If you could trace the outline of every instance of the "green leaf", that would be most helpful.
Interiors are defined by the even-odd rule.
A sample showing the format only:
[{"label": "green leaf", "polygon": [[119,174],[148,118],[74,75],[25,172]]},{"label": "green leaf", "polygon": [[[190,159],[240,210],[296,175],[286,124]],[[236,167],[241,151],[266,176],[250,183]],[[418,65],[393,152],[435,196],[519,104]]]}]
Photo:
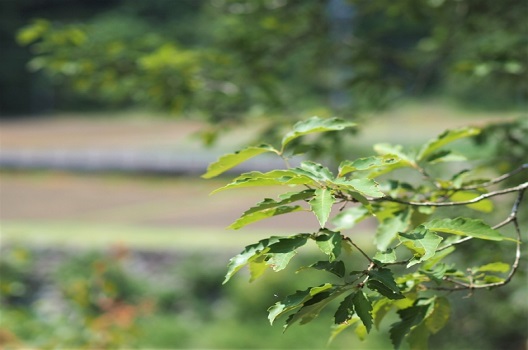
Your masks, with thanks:
[{"label": "green leaf", "polygon": [[246,246],[244,250],[241,253],[230,259],[228,266],[228,270],[224,280],[223,284],[227,283],[232,276],[244,266],[248,263],[251,258],[259,254],[265,250],[270,244],[275,243],[279,241],[280,237],[272,237],[261,240],[257,243],[250,245]]},{"label": "green leaf", "polygon": [[[374,149],[378,154],[383,155],[394,155],[400,158],[401,162],[409,165],[414,164],[413,157],[403,152],[403,146],[399,145],[393,145],[386,143],[374,144]],[[406,166],[403,164],[397,164],[402,166]],[[396,165],[394,163],[392,166]]]},{"label": "green leaf", "polygon": [[373,259],[374,260],[380,263],[384,264],[391,263],[395,262],[397,258],[395,250],[391,248],[390,248],[385,251],[377,251]]},{"label": "green leaf", "polygon": [[353,299],[354,310],[361,320],[366,329],[367,333],[369,333],[372,327],[373,321],[371,313],[373,309],[371,303],[363,292],[360,290],[354,294]]},{"label": "green leaf", "polygon": [[510,267],[510,265],[506,263],[502,262],[497,262],[488,264],[475,268],[472,269],[473,271],[478,272],[500,272],[504,273],[509,271]]},{"label": "green leaf", "polygon": [[392,273],[390,269],[385,268],[381,268],[377,270],[373,270],[369,271],[369,279],[367,285],[370,289],[378,291],[381,295],[385,296],[390,299],[401,299],[405,298],[401,293],[395,281]]},{"label": "green leaf", "polygon": [[278,241],[273,243],[268,246],[269,248],[267,254],[278,253],[289,253],[302,246],[306,244],[309,234],[300,234],[295,236],[289,237],[280,238]]},{"label": "green leaf", "polygon": [[289,213],[293,212],[302,211],[305,209],[300,206],[279,206],[279,207],[267,209],[249,214],[247,216],[244,212],[243,216],[238,219],[227,228],[236,230],[241,228],[249,224],[268,218]]},{"label": "green leaf", "polygon": [[294,314],[289,317],[284,327],[284,331],[296,322],[300,321],[300,325],[308,323],[315,319],[326,306],[336,298],[343,293],[342,289],[334,288],[330,290],[316,295],[311,299],[305,302],[303,306]]},{"label": "green leaf", "polygon": [[343,178],[337,178],[333,183],[338,186],[338,188],[345,191],[358,192],[364,196],[368,196],[372,197],[377,198],[383,197],[385,194],[379,190],[379,186],[377,182],[371,179],[366,178],[347,180]]},{"label": "green leaf", "polygon": [[[487,213],[494,211],[494,205],[492,201],[488,199],[485,199],[478,202],[471,204],[465,205],[469,208],[479,211]],[[455,202],[472,200],[477,197],[481,195],[481,193],[472,192],[468,191],[456,191],[450,198],[450,200]]]},{"label": "green leaf", "polygon": [[266,254],[267,259],[266,264],[268,266],[272,267],[275,272],[282,270],[287,266],[289,262],[297,253],[296,251],[292,251],[290,252],[284,253]]},{"label": "green leaf", "polygon": [[242,216],[248,215],[256,212],[292,203],[301,200],[305,200],[313,196],[315,190],[309,189],[298,192],[289,192],[279,196],[279,201],[272,200],[274,199],[267,198],[262,201],[258,203],[253,207],[244,212]]},{"label": "green leaf", "polygon": [[321,227],[324,227],[329,216],[333,205],[335,203],[335,199],[332,194],[330,190],[325,188],[320,188],[315,191],[313,199],[309,202],[312,210],[316,216],[319,222]]},{"label": "green leaf", "polygon": [[446,131],[434,139],[425,144],[420,150],[416,158],[418,162],[422,160],[426,157],[445,145],[459,139],[476,135],[480,133],[480,130],[476,128],[460,128],[462,129],[448,130]]},{"label": "green leaf", "polygon": [[282,146],[281,153],[283,153],[286,145],[295,139],[301,136],[313,133],[331,131],[342,130],[346,128],[352,127],[357,124],[350,122],[337,118],[323,119],[315,116],[304,121],[300,121],[294,125],[293,130],[287,133],[282,140]]},{"label": "green leaf", "polygon": [[331,222],[334,226],[336,231],[340,231],[354,227],[356,223],[357,223],[368,217],[369,211],[363,206],[358,205],[344,210],[331,219]]},{"label": "green leaf", "polygon": [[394,214],[394,216],[390,216],[383,220],[379,225],[376,231],[375,238],[375,242],[378,250],[385,251],[389,247],[393,240],[397,237],[399,232],[403,232],[406,231],[410,224],[412,215],[412,208],[407,208],[403,210]]},{"label": "green leaf", "polygon": [[353,301],[354,295],[357,293],[355,292],[349,295],[343,299],[336,311],[334,315],[334,322],[335,324],[339,324],[347,322],[351,319],[354,314]]},{"label": "green leaf", "polygon": [[331,335],[328,342],[328,345],[343,331],[353,325],[359,321],[359,319],[357,316],[352,318],[346,322],[337,325],[333,325]]},{"label": "green leaf", "polygon": [[435,334],[443,328],[447,323],[449,319],[451,311],[450,305],[448,299],[444,297],[436,297],[432,306],[432,310],[429,310],[428,315],[425,320],[425,324],[431,333]]},{"label": "green leaf", "polygon": [[372,156],[364,158],[360,158],[353,161],[346,160],[342,162],[339,166],[338,171],[338,177],[341,177],[351,172],[369,170],[387,166],[392,165],[399,162],[400,160],[399,158],[391,155],[384,155],[382,156]]},{"label": "green leaf", "polygon": [[420,324],[423,320],[427,312],[429,305],[421,305],[419,306],[414,306],[404,309],[398,311],[401,321],[395,323],[391,325],[390,332],[390,337],[395,349],[399,349],[400,346],[403,339],[409,332],[413,326]]},{"label": "green leaf", "polygon": [[316,295],[325,291],[333,288],[332,284],[328,283],[317,287],[311,287],[305,290],[301,291],[297,291],[293,294],[288,296],[283,300],[276,303],[268,309],[268,318],[271,324],[273,324],[274,320],[278,317],[290,311],[300,307],[307,301],[311,299]]},{"label": "green leaf", "polygon": [[409,249],[414,252],[415,256],[413,260],[412,259],[406,267],[409,267],[432,258],[435,254],[438,247],[443,238],[424,228],[420,226],[418,228],[409,233],[399,233],[399,241]]},{"label": "green leaf", "polygon": [[268,268],[269,267],[266,260],[267,259],[266,255],[262,254],[258,254],[249,259],[248,262],[248,267],[250,274],[250,282],[256,281],[255,280],[259,277],[263,275],[263,274]]},{"label": "green leaf", "polygon": [[318,235],[316,238],[316,243],[320,250],[325,254],[329,256],[329,260],[333,261],[340,255],[342,247],[342,242],[343,238],[340,232],[335,232],[328,230],[323,231],[328,233]]},{"label": "green leaf", "polygon": [[309,266],[308,266],[300,268],[298,272],[305,269],[309,268],[313,268],[319,270],[323,270],[331,273],[341,278],[343,278],[346,272],[345,271],[345,266],[343,262],[344,261],[319,261]]},{"label": "green leaf", "polygon": [[459,217],[454,219],[437,219],[424,223],[423,227],[436,232],[441,232],[458,235],[465,236],[487,240],[499,241],[504,240],[510,240],[515,241],[515,240],[502,236],[499,232],[493,229],[489,225],[478,219],[463,218]]},{"label": "green leaf", "polygon": [[249,147],[230,154],[224,155],[215,162],[210,164],[205,174],[202,175],[202,178],[208,179],[217,176],[249,159],[254,157],[260,154],[268,152],[273,152],[278,154],[278,151],[271,146],[266,144],[261,144],[263,145]]},{"label": "green leaf", "polygon": [[434,257],[430,258],[429,260],[424,263],[423,268],[426,269],[431,269],[432,267],[443,259],[450,254],[455,250],[455,249],[454,245],[450,247],[442,250],[435,253]]},{"label": "green leaf", "polygon": [[331,182],[334,178],[334,177],[330,170],[318,163],[313,162],[309,161],[303,161],[300,166],[300,170],[302,170],[315,180],[321,182],[325,181],[326,182]]},{"label": "green leaf", "polygon": [[373,309],[371,314],[373,315],[374,323],[375,327],[379,330],[379,327],[383,319],[393,307],[393,303],[395,303],[390,299],[386,298],[382,298],[377,300],[373,303]]},{"label": "green leaf", "polygon": [[466,157],[462,155],[449,150],[444,150],[434,153],[427,157],[426,161],[430,164],[435,164],[443,162],[465,161],[468,159]]},{"label": "green leaf", "polygon": [[290,168],[289,170],[275,170],[265,173],[256,171],[243,174],[236,178],[230,183],[210,193],[213,194],[228,189],[248,187],[259,186],[284,185],[311,185],[315,184],[314,180],[304,175],[300,175]]},{"label": "green leaf", "polygon": [[407,341],[409,345],[410,350],[428,350],[428,342],[430,335],[429,331],[424,323],[420,323],[420,324],[412,328],[409,332],[407,337]]}]

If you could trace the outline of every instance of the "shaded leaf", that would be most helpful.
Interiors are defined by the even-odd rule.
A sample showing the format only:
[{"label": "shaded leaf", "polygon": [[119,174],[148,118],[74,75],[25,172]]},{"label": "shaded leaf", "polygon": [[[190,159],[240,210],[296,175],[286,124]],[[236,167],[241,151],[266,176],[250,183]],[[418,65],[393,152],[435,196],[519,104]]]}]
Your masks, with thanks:
[{"label": "shaded leaf", "polygon": [[403,339],[409,332],[413,326],[420,324],[423,320],[427,312],[429,305],[421,305],[419,306],[414,306],[404,309],[398,311],[401,321],[395,323],[391,325],[390,331],[390,337],[395,349],[399,349],[400,346]]},{"label": "shaded leaf", "polygon": [[334,315],[334,323],[336,324],[340,324],[346,322],[350,320],[354,314],[354,310],[353,299],[356,292],[354,292],[349,295],[343,299],[336,311]]},{"label": "shaded leaf", "polygon": [[301,291],[297,291],[293,294],[288,296],[282,301],[276,303],[268,309],[268,318],[271,324],[273,324],[274,320],[278,317],[290,311],[300,307],[307,301],[311,299],[316,295],[325,291],[333,288],[332,284],[328,283],[317,287],[311,287],[305,290]]},{"label": "shaded leaf", "polygon": [[275,243],[269,245],[269,249],[266,254],[279,253],[289,253],[302,246],[306,243],[309,236],[308,234],[300,234],[300,235],[289,237],[281,238]]},{"label": "shaded leaf", "polygon": [[345,266],[343,262],[344,261],[318,261],[318,262],[300,269],[298,271],[308,268],[313,268],[319,270],[323,270],[331,273],[341,278],[345,276]]},{"label": "shaded leaf", "polygon": [[338,335],[343,331],[353,325],[359,321],[359,319],[356,315],[346,322],[339,324],[333,325],[331,335],[329,339],[328,344],[330,344],[336,337]]},{"label": "shaded leaf", "polygon": [[431,164],[435,164],[443,162],[465,161],[468,159],[466,157],[462,155],[449,150],[444,150],[434,153],[427,157],[426,161]]},{"label": "shaded leaf", "polygon": [[380,298],[373,303],[373,308],[372,313],[375,327],[378,329],[383,319],[387,314],[393,307],[393,303],[394,303],[391,299],[385,298]]},{"label": "shaded leaf", "polygon": [[286,322],[284,329],[285,330],[295,323],[295,322],[300,321],[300,325],[305,324],[310,322],[317,317],[322,310],[331,302],[336,298],[343,293],[343,290],[335,288],[328,291],[323,292],[316,295],[312,298],[304,303],[304,305],[294,314],[290,316]]},{"label": "shaded leaf", "polygon": [[404,298],[395,282],[392,272],[386,268],[379,268],[381,269],[373,270],[369,271],[369,279],[367,285],[369,288],[377,291],[381,294],[391,299],[400,299]]},{"label": "shaded leaf", "polygon": [[407,230],[410,224],[412,215],[412,208],[407,208],[403,210],[394,214],[394,216],[390,216],[382,221],[379,225],[376,231],[375,238],[375,242],[378,250],[385,251],[389,247],[393,240],[397,237],[399,232],[403,232]]},{"label": "shaded leaf", "polygon": [[215,162],[210,164],[205,174],[202,175],[202,178],[208,179],[217,176],[230,169],[242,163],[247,160],[256,156],[263,153],[270,152],[279,153],[272,146],[265,144],[261,144],[263,145],[248,147],[234,153],[228,154],[222,156]]},{"label": "shaded leaf", "polygon": [[357,223],[368,217],[369,211],[363,206],[353,206],[355,207],[348,208],[342,211],[330,220],[333,226],[334,224],[335,230],[340,231],[354,227],[356,223]]},{"label": "shaded leaf", "polygon": [[421,161],[434,152],[445,145],[459,139],[476,135],[480,133],[480,130],[475,128],[462,128],[460,129],[448,130],[443,133],[436,138],[431,140],[422,147],[416,157],[417,161]]},{"label": "shaded leaf", "polygon": [[309,202],[312,210],[316,216],[319,222],[321,227],[324,227],[329,216],[333,205],[335,203],[335,199],[330,190],[325,188],[321,188],[316,190],[315,189],[314,197]]},{"label": "shaded leaf", "polygon": [[431,307],[425,320],[425,324],[430,332],[434,334],[441,330],[447,323],[449,319],[451,311],[450,305],[448,299],[444,297],[436,297]]},{"label": "shaded leaf", "polygon": [[333,232],[329,230],[323,231],[328,233],[321,234],[316,237],[316,243],[320,250],[325,254],[329,256],[329,260],[332,261],[336,259],[340,255],[342,246],[342,237],[341,233],[337,232]]},{"label": "shaded leaf", "polygon": [[498,241],[505,240],[514,240],[503,236],[497,231],[492,228],[481,220],[477,219],[463,218],[459,217],[454,219],[437,219],[424,223],[423,226],[431,231],[448,233],[457,235],[466,236],[482,239]]},{"label": "shaded leaf", "polygon": [[373,321],[371,313],[373,309],[371,303],[363,292],[360,290],[354,294],[352,302],[353,302],[355,312],[361,320],[366,329],[367,333],[369,333],[372,327]]},{"label": "shaded leaf", "polygon": [[318,132],[322,132],[340,130],[351,127],[355,126],[357,124],[350,122],[346,121],[339,118],[335,118],[323,119],[315,116],[304,121],[297,122],[293,127],[292,131],[288,132],[282,139],[282,147],[281,152],[282,154],[287,144],[299,137],[305,135]]},{"label": "shaded leaf", "polygon": [[430,332],[424,323],[420,323],[419,325],[411,329],[407,337],[407,341],[409,345],[410,350],[428,350],[428,341],[430,336]]}]

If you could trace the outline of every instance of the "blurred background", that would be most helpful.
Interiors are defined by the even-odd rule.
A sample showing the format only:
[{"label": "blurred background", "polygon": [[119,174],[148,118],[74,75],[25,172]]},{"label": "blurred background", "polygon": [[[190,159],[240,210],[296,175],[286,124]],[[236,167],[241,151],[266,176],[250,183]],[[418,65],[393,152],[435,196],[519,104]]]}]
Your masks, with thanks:
[{"label": "blurred background", "polygon": [[[237,348],[310,349],[326,347],[332,315],[282,334],[281,325],[269,326],[265,310],[279,299],[318,280],[290,272],[269,273],[250,285],[243,274],[222,287],[228,259],[261,237],[311,231],[318,221],[301,213],[291,218],[275,218],[240,231],[224,230],[245,210],[276,190],[208,194],[228,181],[228,177],[204,181],[199,177],[218,156],[257,142],[275,143],[293,122],[314,115],[355,120],[361,127],[340,137],[332,133],[322,136],[308,154],[329,166],[342,159],[368,155],[374,142],[393,142],[413,147],[451,127],[472,125],[485,128],[470,150],[501,174],[526,162],[528,139],[528,3],[524,1],[414,0],[0,0],[0,254],[0,347],[8,349],[94,348],[233,349]],[[467,299],[456,297],[452,325],[432,338],[433,349],[526,349],[528,320],[525,259],[518,277],[511,285],[492,292],[480,292]],[[386,326],[361,343],[354,334],[342,334],[328,348],[390,349]],[[234,172],[283,167],[275,158],[263,157]],[[368,243],[374,228],[366,226],[358,233]],[[490,254],[484,249],[470,254]]]}]

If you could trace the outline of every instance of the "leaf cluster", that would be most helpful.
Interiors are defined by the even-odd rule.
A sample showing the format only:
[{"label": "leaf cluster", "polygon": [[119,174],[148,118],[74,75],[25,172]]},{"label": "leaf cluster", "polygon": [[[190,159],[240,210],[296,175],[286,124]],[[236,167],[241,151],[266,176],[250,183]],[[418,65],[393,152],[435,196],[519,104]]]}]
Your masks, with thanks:
[{"label": "leaf cluster", "polygon": [[[298,250],[308,244],[313,244],[327,258],[300,268],[304,270],[316,269],[328,272],[333,278],[290,295],[269,308],[269,319],[272,324],[278,317],[287,315],[285,329],[296,323],[305,324],[313,320],[334,301],[341,301],[335,310],[332,338],[352,325],[357,335],[363,339],[392,310],[401,319],[390,326],[390,337],[396,350],[405,338],[413,349],[426,349],[428,337],[443,328],[449,318],[450,308],[445,292],[497,287],[507,284],[517,269],[520,244],[520,233],[516,217],[527,183],[503,190],[490,191],[488,187],[500,181],[491,179],[471,179],[466,171],[442,178],[430,176],[430,170],[438,164],[464,160],[464,156],[446,148],[456,141],[478,135],[481,130],[474,128],[463,128],[446,131],[416,150],[406,150],[400,145],[378,144],[373,147],[377,154],[369,157],[343,161],[334,172],[317,162],[305,161],[297,167],[288,166],[287,155],[295,152],[295,140],[314,133],[342,130],[356,125],[338,118],[324,119],[313,117],[296,124],[284,137],[279,148],[268,145],[249,147],[235,153],[226,155],[210,165],[203,178],[212,178],[247,160],[264,153],[274,153],[285,160],[286,167],[263,173],[255,171],[242,174],[214,192],[236,188],[260,186],[285,186],[289,189],[277,199],[266,198],[247,210],[229,228],[237,229],[266,218],[302,211],[312,212],[320,226],[310,233],[300,233],[284,237],[271,236],[247,247],[229,261],[225,283],[244,266],[248,266],[251,282],[270,268],[276,271],[285,269]],[[494,261],[479,267],[463,268],[449,260],[458,245],[472,239],[516,246],[516,257],[512,264]],[[489,198],[507,193],[517,193],[518,197],[508,218],[494,227],[475,216],[451,216],[441,213],[444,207],[465,207],[471,212],[491,212],[495,206]],[[355,224],[367,218],[374,218],[378,223],[373,240],[375,254],[367,254],[370,249],[359,247],[352,235]],[[419,174],[422,180],[413,184],[388,178],[403,169]],[[514,238],[503,235],[498,229],[511,222],[515,224],[518,236]],[[351,269],[351,264],[361,262],[365,265],[360,271]]]}]

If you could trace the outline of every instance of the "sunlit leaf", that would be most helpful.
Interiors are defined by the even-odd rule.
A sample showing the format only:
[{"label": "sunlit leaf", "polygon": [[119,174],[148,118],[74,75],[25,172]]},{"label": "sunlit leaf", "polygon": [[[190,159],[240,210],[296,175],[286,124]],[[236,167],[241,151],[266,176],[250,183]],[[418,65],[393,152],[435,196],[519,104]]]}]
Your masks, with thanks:
[{"label": "sunlit leaf", "polygon": [[510,265],[506,263],[502,262],[496,262],[494,263],[487,264],[476,268],[471,269],[476,272],[500,272],[504,273],[510,270]]},{"label": "sunlit leaf", "polygon": [[248,147],[234,153],[224,155],[215,162],[210,164],[205,174],[202,175],[202,178],[211,178],[219,175],[251,158],[263,153],[270,152],[279,153],[272,146],[265,144],[261,144],[263,145]]},{"label": "sunlit leaf", "polygon": [[498,241],[505,240],[514,240],[503,236],[497,231],[492,228],[481,220],[477,219],[463,218],[459,217],[454,219],[437,219],[424,223],[423,227],[435,232],[441,232],[464,236],[467,236],[481,239]]},{"label": "sunlit leaf", "polygon": [[377,251],[373,258],[373,260],[375,260],[379,262],[384,264],[388,263],[392,263],[396,261],[396,259],[397,259],[395,250],[391,248],[390,248],[385,251]]},{"label": "sunlit leaf", "polygon": [[438,247],[442,240],[442,238],[428,230],[420,227],[408,233],[399,233],[399,241],[402,243],[415,254],[414,259],[409,262],[408,267],[427,260],[434,256]]},{"label": "sunlit leaf", "polygon": [[262,201],[258,203],[253,207],[244,212],[242,216],[248,215],[256,212],[271,208],[274,208],[283,205],[292,203],[300,200],[304,200],[309,198],[313,196],[314,190],[309,189],[307,190],[303,190],[299,192],[289,192],[279,196],[279,201],[272,200],[274,199],[267,198]]},{"label": "sunlit leaf", "polygon": [[[474,192],[468,191],[456,191],[451,197],[450,195],[450,200],[456,202],[467,201],[472,200],[477,197],[481,195],[481,193]],[[478,202],[471,204],[465,205],[472,209],[487,213],[494,211],[494,205],[492,201],[488,199],[485,199]]]},{"label": "sunlit leaf", "polygon": [[300,175],[291,169],[289,170],[275,170],[265,173],[256,171],[243,174],[236,178],[230,183],[213,191],[212,194],[228,189],[248,187],[259,186],[288,185],[311,185],[315,183],[312,179],[304,175]]},{"label": "sunlit leaf", "polygon": [[300,169],[306,172],[308,176],[312,177],[316,180],[321,181],[331,182],[334,178],[334,176],[329,169],[317,163],[309,161],[305,161],[300,164]]},{"label": "sunlit leaf", "polygon": [[335,199],[330,190],[325,188],[320,188],[315,191],[313,199],[309,202],[311,207],[319,222],[321,227],[324,227],[329,216],[333,205],[335,203]]},{"label": "sunlit leaf", "polygon": [[385,194],[379,190],[379,186],[378,183],[371,179],[366,178],[346,180],[343,178],[337,178],[334,182],[339,188],[345,191],[349,191],[358,192],[363,195],[376,198],[383,197]]},{"label": "sunlit leaf", "polygon": [[480,133],[480,130],[476,128],[462,128],[460,129],[448,130],[443,133],[436,138],[430,141],[423,146],[418,153],[417,158],[416,156],[417,161],[421,161],[434,152],[445,145],[459,139],[476,135]]},{"label": "sunlit leaf", "polygon": [[237,230],[249,224],[268,218],[289,213],[294,212],[301,211],[305,209],[300,206],[281,206],[273,208],[267,209],[249,214],[250,215],[245,215],[238,219],[227,228]]},{"label": "sunlit leaf", "polygon": [[[400,159],[402,163],[413,164],[414,164],[413,157],[412,155],[403,152],[403,146],[399,145],[393,145],[386,143],[380,143],[374,145],[374,149],[378,154],[383,156],[386,155],[395,155]],[[403,164],[398,165],[404,166]],[[397,165],[394,164],[390,166]]]},{"label": "sunlit leaf", "polygon": [[305,135],[313,133],[330,131],[341,130],[346,128],[353,127],[357,124],[350,122],[337,118],[323,119],[315,116],[304,121],[300,121],[294,125],[293,130],[287,133],[282,140],[282,146],[281,153],[283,152],[287,144],[299,137]]},{"label": "sunlit leaf", "polygon": [[266,264],[272,268],[275,272],[282,270],[287,266],[290,261],[297,253],[296,251],[291,251],[286,253],[282,253],[266,254],[267,258]]},{"label": "sunlit leaf", "polygon": [[338,177],[341,177],[349,173],[357,171],[363,171],[383,167],[397,163],[401,160],[397,157],[392,155],[384,155],[380,156],[372,156],[364,158],[360,158],[353,161],[346,160],[340,163],[339,168]]}]

